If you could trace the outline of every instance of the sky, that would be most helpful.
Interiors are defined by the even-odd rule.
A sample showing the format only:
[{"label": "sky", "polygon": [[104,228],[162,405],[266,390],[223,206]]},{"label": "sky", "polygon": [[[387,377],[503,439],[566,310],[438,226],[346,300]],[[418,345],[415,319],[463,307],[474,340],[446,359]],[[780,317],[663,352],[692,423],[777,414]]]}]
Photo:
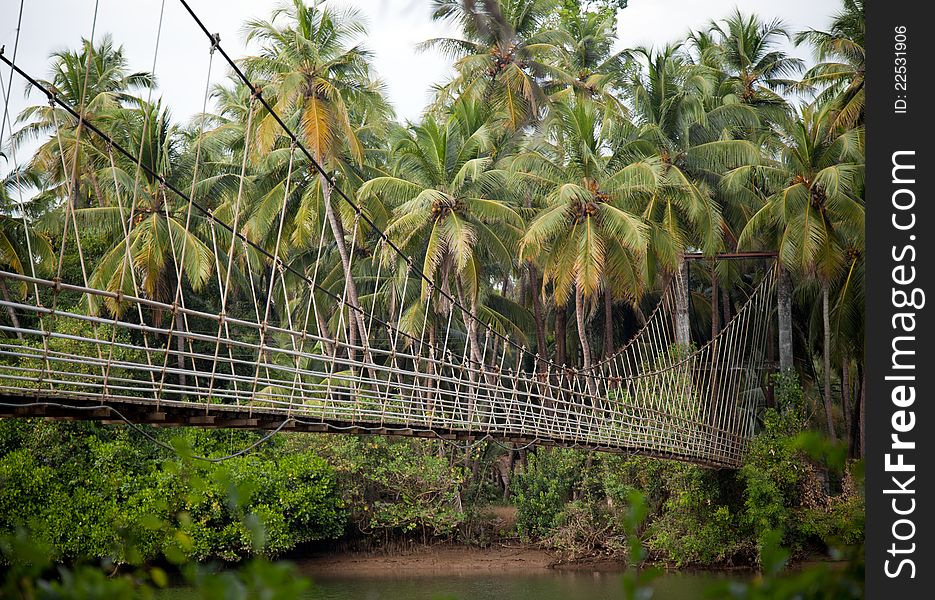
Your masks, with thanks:
[{"label": "sky", "polygon": [[[95,1],[98,5],[95,38],[111,32],[116,42],[124,45],[133,70],[154,70],[160,85],[153,98],[161,96],[171,108],[176,119],[185,120],[200,111],[207,73],[209,44],[178,0],[26,0],[16,64],[34,76],[48,77],[48,55],[55,50],[77,47],[81,38],[91,36]],[[376,73],[385,83],[387,95],[401,120],[417,120],[430,96],[432,84],[445,80],[451,73],[450,60],[433,52],[418,52],[415,45],[429,38],[456,34],[447,24],[432,21],[429,0],[340,0],[332,4],[359,9],[368,23],[369,35],[361,42],[373,53]],[[782,18],[793,31],[809,27],[824,28],[839,7],[839,0],[739,0],[630,0],[629,6],[618,14],[618,46],[661,45],[683,36],[690,28],[700,29],[712,18],[722,18],[738,6],[745,12],[755,12],[764,18]],[[220,33],[222,46],[235,58],[246,54],[242,26],[250,18],[266,18],[280,0],[189,0],[193,9],[205,22],[210,31]],[[16,35],[16,25],[20,2],[16,0],[0,0],[0,44],[6,45],[6,57],[11,55]],[[30,103],[41,102],[42,98],[24,98],[24,82],[14,76],[10,101],[11,119]],[[159,50],[155,53],[157,27],[163,2],[165,7]],[[222,81],[227,72],[215,61],[213,82]],[[807,60],[811,58],[806,48],[789,48],[790,53]],[[9,83],[9,70],[4,64],[0,69],[4,87]]]}]

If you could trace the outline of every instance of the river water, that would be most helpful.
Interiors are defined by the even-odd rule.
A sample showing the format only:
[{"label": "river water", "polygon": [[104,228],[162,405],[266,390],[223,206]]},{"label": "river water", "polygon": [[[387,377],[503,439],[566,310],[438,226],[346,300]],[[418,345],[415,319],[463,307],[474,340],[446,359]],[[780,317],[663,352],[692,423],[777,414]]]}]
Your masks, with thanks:
[{"label": "river water", "polygon": [[[303,596],[303,600],[613,600],[624,599],[622,573],[549,571],[527,575],[510,573],[501,574],[398,577],[352,577],[332,578],[317,576],[313,582],[313,588]],[[694,572],[669,572],[652,581],[653,600],[692,600],[704,598],[706,588],[728,576],[720,573]],[[192,592],[183,588],[175,588],[159,594],[159,600],[191,600],[194,596]]]},{"label": "river water", "polygon": [[[440,600],[615,600],[624,598],[622,574],[602,572],[556,572],[528,575],[504,574],[506,575],[425,577],[406,579],[347,579],[317,580],[315,588],[307,598],[318,600]],[[672,573],[658,577],[653,583],[653,600],[694,600],[704,597],[704,588],[717,580],[718,574]]]}]

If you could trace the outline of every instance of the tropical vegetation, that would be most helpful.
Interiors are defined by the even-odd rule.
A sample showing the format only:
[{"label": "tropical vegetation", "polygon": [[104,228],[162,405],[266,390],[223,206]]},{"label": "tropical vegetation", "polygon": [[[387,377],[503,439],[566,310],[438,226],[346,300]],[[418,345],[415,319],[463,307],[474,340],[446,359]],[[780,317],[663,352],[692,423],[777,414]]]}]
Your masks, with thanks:
[{"label": "tropical vegetation", "polygon": [[[587,370],[633,337],[671,279],[684,276],[686,252],[704,257],[690,279],[691,343],[704,344],[733,316],[769,266],[761,261],[715,261],[721,252],[775,251],[787,283],[793,319],[767,330],[770,358],[792,366],[768,387],[745,468],[731,474],[657,461],[485,443],[465,449],[445,443],[289,434],[216,474],[140,439],[137,429],[39,422],[0,422],[0,530],[10,533],[27,524],[64,560],[107,556],[118,562],[140,561],[118,549],[129,536],[145,560],[176,555],[232,560],[258,551],[273,557],[301,544],[351,534],[490,541],[476,526],[476,506],[505,499],[518,507],[515,535],[579,555],[625,548],[624,507],[635,489],[648,499],[648,520],[638,531],[653,558],[680,564],[758,563],[775,530],[795,552],[862,542],[859,462],[863,454],[864,2],[846,0],[827,28],[799,32],[740,10],[687,33],[684,39],[651,48],[618,49],[615,38],[622,2],[601,0],[433,0],[433,17],[453,24],[459,36],[426,41],[421,50],[451,57],[454,77],[438,84],[421,120],[398,122],[364,43],[366,28],[359,14],[324,1],[287,0],[268,17],[244,25],[253,53],[237,61],[256,89],[233,77],[210,89],[206,112],[182,123],[159,98],[156,75],[132,70],[122,48],[111,36],[52,54],[47,85],[71,105],[83,107],[84,120],[44,102],[23,110],[0,158],[0,269],[21,274],[42,273],[115,293],[102,302],[83,302],[65,292],[55,299],[73,312],[156,323],[172,316],[129,311],[120,296],[138,295],[171,305],[184,292],[203,310],[218,312],[211,297],[249,303],[253,275],[265,282],[277,273],[261,266],[260,248],[299,273],[315,268],[328,291],[349,305],[315,317],[354,346],[368,334],[361,306],[414,335],[425,326],[434,337],[449,323],[468,357],[484,362],[483,337],[489,329],[563,367]],[[257,439],[253,433],[184,432],[181,447],[217,456]],[[3,335],[12,337],[29,316],[10,308],[38,291],[1,277]],[[238,244],[159,181],[196,194],[211,215],[230,224],[252,245]],[[842,441],[848,462],[815,455],[810,429]],[[91,124],[140,157],[132,161],[88,131]],[[257,546],[242,515],[249,513],[264,523],[266,542]],[[778,358],[773,349],[781,335],[791,336],[794,354]],[[809,64],[789,55],[791,43],[814,51]],[[307,305],[308,299],[277,290],[283,305]],[[149,432],[169,444],[169,433]],[[239,502],[224,504],[233,489]]]}]

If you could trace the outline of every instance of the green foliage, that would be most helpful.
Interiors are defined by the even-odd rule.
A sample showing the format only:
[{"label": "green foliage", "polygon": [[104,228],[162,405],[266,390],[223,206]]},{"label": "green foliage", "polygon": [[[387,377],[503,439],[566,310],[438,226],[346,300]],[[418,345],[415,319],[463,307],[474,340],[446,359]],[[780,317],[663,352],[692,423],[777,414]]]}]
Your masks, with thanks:
[{"label": "green foliage", "polygon": [[[132,563],[164,557],[189,556],[200,560],[210,558],[235,560],[258,553],[273,557],[305,542],[338,537],[343,533],[346,514],[334,470],[320,457],[311,452],[283,455],[269,450],[231,459],[222,468],[183,457],[192,453],[191,442],[197,452],[220,453],[213,446],[229,435],[225,432],[189,432],[178,442],[182,457],[154,450],[149,442],[140,445],[138,435],[123,427],[103,428],[86,424],[35,422],[31,428],[15,421],[0,421],[0,438],[16,438],[11,432],[18,432],[19,446],[0,458],[0,532],[12,533],[18,526],[26,526],[61,559],[75,560],[106,557],[118,563]],[[261,539],[248,523],[263,523]],[[129,554],[123,539],[133,539],[133,552]],[[254,440],[256,435],[240,433],[237,437]],[[168,439],[153,429],[152,434]],[[159,523],[172,523],[168,529]]]},{"label": "green foliage", "polygon": [[[190,518],[188,532],[191,537],[193,555],[197,558],[219,557],[230,561],[252,554],[252,549],[259,546],[265,555],[274,556],[305,542],[338,537],[343,533],[344,518],[343,504],[337,496],[337,486],[333,471],[321,458],[313,455],[278,457],[267,457],[254,454],[234,459],[229,468],[207,471],[200,463],[192,463],[190,473],[173,473],[188,478],[205,478],[205,485],[196,488],[196,492],[180,499],[178,507]],[[265,527],[264,540],[256,540],[242,513],[254,515]],[[163,485],[172,488],[172,479],[163,479]]]},{"label": "green foliage", "polygon": [[334,466],[339,483],[340,495],[351,512],[350,517],[360,531],[371,534],[377,539],[395,535],[450,536],[465,520],[461,502],[461,484],[463,479],[460,468],[452,465],[446,456],[439,456],[437,441],[392,439],[379,436],[352,437],[348,436],[318,438],[302,436],[290,439],[290,448],[314,448]]},{"label": "green foliage", "polygon": [[747,527],[743,527],[744,507],[737,500],[743,490],[734,473],[727,471],[713,471],[690,465],[673,465],[663,469],[662,475],[667,494],[649,528],[649,546],[654,555],[677,564],[694,564],[711,565],[751,561],[751,549]]},{"label": "green foliage", "polygon": [[4,517],[3,529],[9,529],[12,524],[10,521],[13,516],[25,520],[32,519],[38,515],[38,507],[47,499],[54,484],[55,473],[54,469],[38,464],[28,449],[18,449],[4,455],[0,460],[0,514]]},{"label": "green foliage", "polygon": [[[143,566],[117,571],[112,570],[113,565],[105,560],[98,564],[81,562],[70,566],[52,564],[52,551],[23,528],[12,534],[0,536],[0,559],[7,565],[0,590],[0,596],[17,600],[146,600],[154,598],[156,592],[168,586],[170,578],[162,568],[154,566]],[[238,598],[262,598],[270,600],[290,600],[300,597],[310,586],[309,580],[299,575],[292,564],[285,562],[270,563],[262,557],[247,561],[236,569],[219,570],[211,566],[188,563],[181,565],[181,573],[193,596],[205,600],[216,600]],[[156,525],[170,527],[169,522]]]},{"label": "green foliage", "polygon": [[846,464],[846,447],[830,443],[817,433],[803,431],[806,420],[803,391],[794,372],[775,375],[777,409],[766,409],[763,418],[763,430],[752,440],[739,475],[744,484],[745,523],[751,528],[760,548],[764,547],[766,537],[776,531],[784,532],[783,542],[795,551],[808,545],[844,542],[852,545],[863,540],[863,499],[859,491],[863,484],[851,481],[840,494],[829,494],[829,478],[839,476],[852,467]]},{"label": "green foliage", "polygon": [[[646,500],[648,515],[638,533],[653,558],[678,565],[763,564],[770,536],[782,531],[781,543],[793,553],[860,544],[863,538],[863,504],[860,465],[846,462],[846,449],[810,432],[802,432],[806,421],[802,388],[793,372],[775,377],[777,408],[764,411],[762,430],[751,440],[743,467],[737,471],[707,469],[692,465],[647,458],[597,455],[587,462],[582,452],[540,449],[529,461],[529,469],[515,477],[514,500],[518,509],[518,529],[525,537],[546,540],[553,548],[571,556],[600,552],[620,553],[627,538],[626,517],[631,495],[636,492]],[[840,492],[830,492],[833,479],[842,478]]]},{"label": "green foliage", "polygon": [[513,499],[517,509],[517,526],[521,535],[530,538],[546,537],[558,526],[567,502],[572,499],[572,493],[581,480],[584,458],[582,453],[569,450],[542,449],[529,457],[527,471],[518,473],[514,478]]}]

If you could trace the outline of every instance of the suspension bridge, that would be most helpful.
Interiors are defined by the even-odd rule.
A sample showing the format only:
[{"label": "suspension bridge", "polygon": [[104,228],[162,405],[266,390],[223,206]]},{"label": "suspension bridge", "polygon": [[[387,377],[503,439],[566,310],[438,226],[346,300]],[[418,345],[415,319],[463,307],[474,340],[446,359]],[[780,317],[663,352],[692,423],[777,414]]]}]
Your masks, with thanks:
[{"label": "suspension bridge", "polygon": [[[0,326],[0,415],[196,426],[340,433],[402,435],[468,440],[493,439],[657,456],[715,467],[737,468],[753,430],[764,384],[767,332],[774,310],[775,268],[768,268],[732,320],[700,348],[691,345],[686,305],[689,292],[684,277],[673,277],[640,331],[615,353],[585,370],[561,365],[528,349],[480,317],[476,308],[423,273],[332,178],[183,0],[183,4],[209,41],[208,72],[217,53],[252,92],[238,189],[229,218],[221,218],[200,196],[197,181],[202,136],[197,137],[192,185],[183,190],[142,159],[143,149],[123,146],[84,113],[17,65],[8,50],[0,59],[16,75],[47,96],[54,117],[71,123],[70,137],[87,136],[108,162],[123,239],[103,258],[114,267],[105,279],[88,260],[88,236],[70,199],[63,202],[64,222],[53,265],[24,264],[22,269],[0,269],[5,288],[20,292],[0,299],[9,322]],[[336,241],[344,273],[355,273],[355,262],[368,261],[367,278],[346,277],[337,289],[320,268],[330,220],[322,219],[316,258],[301,266],[284,261],[280,253],[291,187],[299,176],[300,160],[345,204],[346,245]],[[261,111],[275,119],[290,155],[273,244],[259,243],[244,229],[244,180],[251,154],[251,118]],[[137,261],[135,231],[156,212],[170,257],[169,290],[149,294]],[[197,229],[214,262],[210,283],[196,293],[185,281],[186,254],[199,249],[181,241]],[[414,327],[400,325],[412,294],[424,296],[430,304]],[[117,181],[117,160],[135,164],[134,182]],[[36,243],[25,214],[20,214],[26,244]],[[370,257],[357,249],[365,236],[378,247]],[[386,255],[396,254],[404,269],[386,266]],[[64,173],[74,169],[61,146]],[[58,144],[63,144],[62,123],[56,120]]]}]

